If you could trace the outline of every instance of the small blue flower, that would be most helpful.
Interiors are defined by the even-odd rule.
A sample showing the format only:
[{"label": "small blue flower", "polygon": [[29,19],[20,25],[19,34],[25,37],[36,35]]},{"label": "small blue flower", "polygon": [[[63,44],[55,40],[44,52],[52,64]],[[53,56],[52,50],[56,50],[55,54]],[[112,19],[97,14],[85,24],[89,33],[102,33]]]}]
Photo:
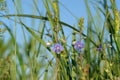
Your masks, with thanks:
[{"label": "small blue flower", "polygon": [[102,49],[102,44],[100,44],[97,48],[98,51],[101,51]]},{"label": "small blue flower", "polygon": [[56,43],[55,45],[54,43],[53,51],[58,54],[60,54],[60,52],[64,50],[63,46],[60,44]]},{"label": "small blue flower", "polygon": [[79,52],[81,51],[84,46],[84,45],[81,41],[77,41],[74,46],[74,49]]}]

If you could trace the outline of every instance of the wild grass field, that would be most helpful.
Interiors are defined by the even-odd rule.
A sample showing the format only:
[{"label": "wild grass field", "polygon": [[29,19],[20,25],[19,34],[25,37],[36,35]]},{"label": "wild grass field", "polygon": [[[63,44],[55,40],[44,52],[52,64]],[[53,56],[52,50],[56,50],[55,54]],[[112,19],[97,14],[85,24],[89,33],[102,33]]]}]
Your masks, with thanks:
[{"label": "wild grass field", "polygon": [[[69,5],[73,6],[73,8],[70,8],[64,4],[64,0],[0,0],[0,80],[120,80],[120,30],[119,32],[120,24],[120,1],[118,0],[80,0],[84,3],[79,3],[79,7],[76,7],[74,10],[76,13],[74,14],[73,10],[73,9],[77,4],[72,3],[72,0],[67,0]],[[84,10],[80,12],[86,15],[84,16],[78,13],[81,6]],[[78,0],[74,0],[76,3],[80,1]],[[76,14],[81,16],[76,16]]]}]

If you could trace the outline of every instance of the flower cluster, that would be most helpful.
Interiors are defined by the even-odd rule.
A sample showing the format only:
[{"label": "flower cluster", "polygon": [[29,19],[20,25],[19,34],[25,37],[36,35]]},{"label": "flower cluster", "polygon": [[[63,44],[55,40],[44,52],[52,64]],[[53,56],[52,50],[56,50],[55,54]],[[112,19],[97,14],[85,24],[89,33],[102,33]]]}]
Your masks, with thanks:
[{"label": "flower cluster", "polygon": [[[60,54],[64,49],[62,45],[58,43],[54,44],[54,45],[53,49],[52,49],[55,53]],[[74,49],[78,52],[82,52],[80,51],[84,48],[84,44],[80,41],[76,41],[78,42],[74,42]],[[102,49],[102,44],[101,44],[97,47],[97,51],[101,51]]]},{"label": "flower cluster", "polygon": [[[56,43],[55,45],[54,43],[53,51],[58,54],[60,54],[64,49],[62,45],[58,43]],[[84,46],[84,45],[81,41],[77,41],[74,45],[74,49],[79,52],[81,51]]]}]

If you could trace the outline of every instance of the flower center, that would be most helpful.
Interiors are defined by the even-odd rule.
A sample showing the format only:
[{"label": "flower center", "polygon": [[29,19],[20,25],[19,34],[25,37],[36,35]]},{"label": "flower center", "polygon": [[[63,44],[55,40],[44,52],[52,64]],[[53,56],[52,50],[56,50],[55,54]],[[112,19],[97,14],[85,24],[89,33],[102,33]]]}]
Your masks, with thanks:
[{"label": "flower center", "polygon": [[82,45],[78,44],[78,48],[79,47]]},{"label": "flower center", "polygon": [[57,50],[61,48],[59,47],[56,48]]}]

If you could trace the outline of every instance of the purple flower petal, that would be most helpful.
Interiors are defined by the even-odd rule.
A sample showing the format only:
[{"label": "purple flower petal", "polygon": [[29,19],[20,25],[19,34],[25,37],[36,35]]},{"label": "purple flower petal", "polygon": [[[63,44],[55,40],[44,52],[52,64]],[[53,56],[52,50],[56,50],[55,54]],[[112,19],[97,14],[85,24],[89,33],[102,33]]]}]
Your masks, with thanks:
[{"label": "purple flower petal", "polygon": [[99,51],[103,50],[102,49],[102,44],[100,44],[97,49]]}]

